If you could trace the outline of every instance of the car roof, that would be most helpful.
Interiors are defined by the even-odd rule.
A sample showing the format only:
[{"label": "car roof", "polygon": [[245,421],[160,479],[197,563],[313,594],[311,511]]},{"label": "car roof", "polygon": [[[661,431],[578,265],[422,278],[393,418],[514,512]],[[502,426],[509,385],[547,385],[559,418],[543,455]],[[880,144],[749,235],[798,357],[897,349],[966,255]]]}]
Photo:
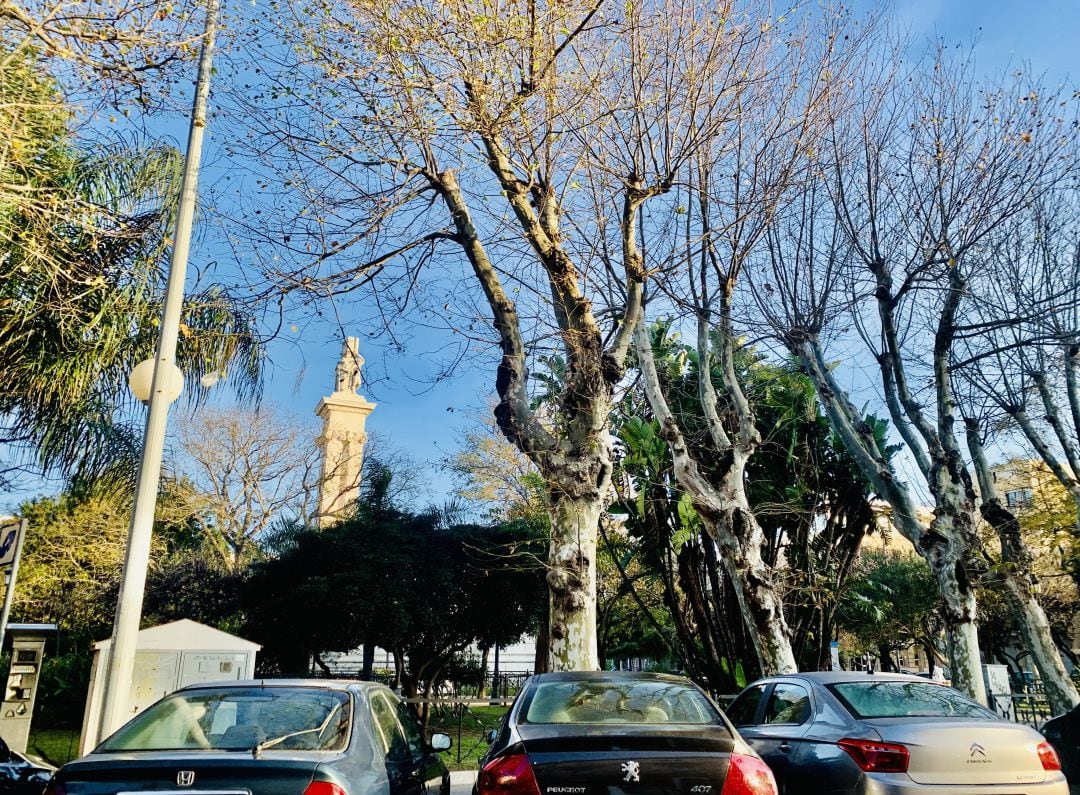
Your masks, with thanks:
[{"label": "car roof", "polygon": [[799,678],[822,684],[831,684],[853,682],[894,681],[915,682],[940,686],[940,684],[915,675],[895,673],[871,673],[860,671],[818,671],[770,676],[757,681],[762,682],[769,682],[786,678]]},{"label": "car roof", "polygon": [[371,690],[376,689],[388,689],[384,684],[370,681],[325,679],[299,678],[284,678],[280,679],[221,680],[193,683],[178,689],[184,691],[212,688],[216,689],[227,688],[282,687],[304,687],[308,688],[341,691],[351,689]]},{"label": "car roof", "polygon": [[567,671],[565,672],[552,672],[537,674],[529,679],[534,683],[563,681],[567,682],[582,681],[619,682],[642,681],[650,681],[685,684],[692,684],[686,677],[671,674],[648,672],[622,671]]}]

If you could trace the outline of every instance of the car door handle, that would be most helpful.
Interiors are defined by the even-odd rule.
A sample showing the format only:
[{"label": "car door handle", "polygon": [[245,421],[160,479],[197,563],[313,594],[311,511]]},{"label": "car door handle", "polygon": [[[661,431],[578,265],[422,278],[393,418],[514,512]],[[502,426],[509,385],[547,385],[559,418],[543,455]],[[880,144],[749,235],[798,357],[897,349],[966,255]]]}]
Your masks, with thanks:
[{"label": "car door handle", "polygon": [[782,741],[778,746],[779,750],[784,753],[789,753],[792,749],[792,745],[786,741]]}]

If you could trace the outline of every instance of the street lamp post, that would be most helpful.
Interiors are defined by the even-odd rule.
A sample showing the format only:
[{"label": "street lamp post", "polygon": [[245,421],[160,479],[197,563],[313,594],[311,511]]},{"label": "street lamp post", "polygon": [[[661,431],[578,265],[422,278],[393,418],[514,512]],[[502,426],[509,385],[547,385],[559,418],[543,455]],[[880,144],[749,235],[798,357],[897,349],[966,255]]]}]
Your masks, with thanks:
[{"label": "street lamp post", "polygon": [[108,655],[99,734],[99,738],[105,738],[127,720],[137,638],[142,611],[157,494],[160,478],[168,410],[173,397],[175,359],[194,212],[197,196],[197,186],[219,4],[219,0],[208,0],[193,106],[162,317],[155,359],[143,447],[112,636]]}]

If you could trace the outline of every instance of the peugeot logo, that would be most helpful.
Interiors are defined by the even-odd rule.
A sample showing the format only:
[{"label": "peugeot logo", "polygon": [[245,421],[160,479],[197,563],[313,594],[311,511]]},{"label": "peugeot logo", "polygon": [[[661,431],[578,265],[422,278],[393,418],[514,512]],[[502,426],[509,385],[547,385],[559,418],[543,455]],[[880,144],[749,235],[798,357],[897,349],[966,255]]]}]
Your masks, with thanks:
[{"label": "peugeot logo", "polygon": [[640,782],[640,767],[638,762],[634,761],[628,761],[622,764],[621,768],[621,772],[625,774],[623,780],[626,782]]},{"label": "peugeot logo", "polygon": [[194,771],[188,770],[182,770],[177,773],[176,782],[178,786],[188,787],[194,783],[195,777]]},{"label": "peugeot logo", "polygon": [[973,742],[970,747],[970,757],[974,758],[976,755],[984,757],[986,756],[985,750],[983,746],[976,742]]}]

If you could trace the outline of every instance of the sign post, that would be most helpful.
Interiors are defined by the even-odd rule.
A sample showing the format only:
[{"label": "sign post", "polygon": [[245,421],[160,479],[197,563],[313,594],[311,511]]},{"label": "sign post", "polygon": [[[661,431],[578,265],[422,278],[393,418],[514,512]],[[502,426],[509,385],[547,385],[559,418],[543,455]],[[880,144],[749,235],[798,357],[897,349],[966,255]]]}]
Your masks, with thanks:
[{"label": "sign post", "polygon": [[18,571],[27,525],[26,519],[22,517],[17,524],[13,522],[0,528],[0,567],[11,567],[5,574],[6,585],[2,612],[0,612],[0,648],[6,638],[7,627],[17,579]]}]

